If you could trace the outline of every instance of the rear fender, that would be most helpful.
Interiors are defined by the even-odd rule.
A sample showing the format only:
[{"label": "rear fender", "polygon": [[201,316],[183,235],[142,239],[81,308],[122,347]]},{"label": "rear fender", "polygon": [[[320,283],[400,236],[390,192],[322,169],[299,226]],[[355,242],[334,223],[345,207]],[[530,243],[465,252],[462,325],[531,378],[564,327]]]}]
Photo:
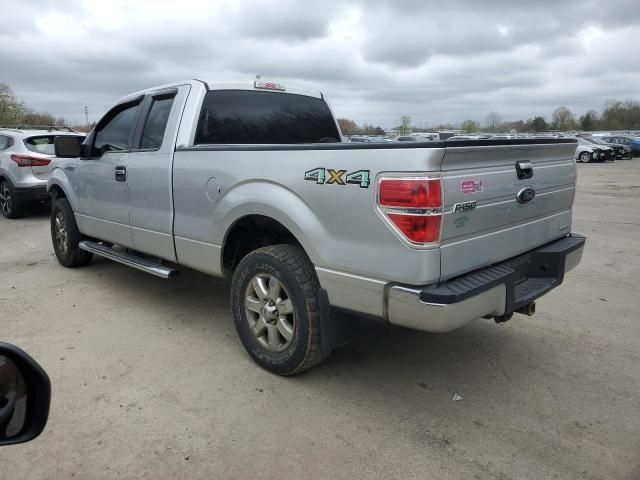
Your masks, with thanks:
[{"label": "rear fender", "polygon": [[219,200],[215,210],[214,224],[220,226],[215,243],[223,246],[228,234],[235,223],[242,218],[249,215],[260,215],[268,217],[278,222],[288,229],[302,246],[313,263],[321,262],[322,253],[317,246],[322,245],[330,245],[329,236],[316,214],[305,201],[293,192],[285,187],[276,183],[260,181],[243,183],[230,191]]}]

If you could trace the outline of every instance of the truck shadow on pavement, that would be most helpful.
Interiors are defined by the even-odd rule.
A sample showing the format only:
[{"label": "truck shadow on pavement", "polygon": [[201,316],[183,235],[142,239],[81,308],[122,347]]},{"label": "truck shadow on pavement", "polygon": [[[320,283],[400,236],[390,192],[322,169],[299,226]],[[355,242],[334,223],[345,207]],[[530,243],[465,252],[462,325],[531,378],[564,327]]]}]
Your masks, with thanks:
[{"label": "truck shadow on pavement", "polygon": [[[387,388],[400,381],[424,393],[438,390],[452,396],[469,387],[484,389],[494,397],[496,384],[527,383],[532,372],[550,352],[540,349],[540,343],[521,324],[535,320],[517,315],[507,324],[496,325],[492,320],[480,319],[463,329],[445,334],[432,334],[396,327],[380,322],[358,318],[349,343],[336,349],[324,363],[290,380],[313,384],[328,379],[342,376],[367,380],[374,384],[381,382]],[[90,268],[113,288],[119,290],[118,296],[134,295],[143,305],[156,305],[162,310],[176,304],[184,305],[182,313],[156,316],[154,321],[170,323],[174,329],[186,329],[200,336],[204,331],[213,349],[221,336],[227,341],[231,336],[237,347],[237,356],[247,356],[236,336],[229,304],[229,282],[184,268],[178,278],[169,281],[160,279],[96,257]],[[250,368],[260,368],[249,361]],[[345,321],[355,321],[345,315]]]}]

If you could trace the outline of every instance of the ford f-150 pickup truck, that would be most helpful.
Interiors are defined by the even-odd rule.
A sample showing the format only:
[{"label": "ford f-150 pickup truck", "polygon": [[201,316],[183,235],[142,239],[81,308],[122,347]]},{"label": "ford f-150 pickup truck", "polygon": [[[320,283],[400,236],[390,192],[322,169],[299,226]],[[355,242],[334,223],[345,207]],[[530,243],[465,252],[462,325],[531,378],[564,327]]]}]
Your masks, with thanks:
[{"label": "ford f-150 pickup truck", "polygon": [[79,148],[62,140],[56,143],[56,154],[64,158],[51,174],[47,188],[52,193],[51,233],[56,257],[66,268],[87,265],[95,254],[167,279],[175,275],[182,265],[216,276],[231,276],[231,307],[237,333],[250,356],[261,366],[281,375],[295,374],[321,362],[338,342],[341,323],[339,309],[427,332],[448,332],[482,316],[505,322],[516,312],[533,314],[536,299],[557,286],[581,258],[586,238],[571,232],[576,175],[574,139],[525,139],[371,143],[346,143],[323,94],[270,82],[214,83],[192,80],[140,91],[123,98],[99,122]]}]

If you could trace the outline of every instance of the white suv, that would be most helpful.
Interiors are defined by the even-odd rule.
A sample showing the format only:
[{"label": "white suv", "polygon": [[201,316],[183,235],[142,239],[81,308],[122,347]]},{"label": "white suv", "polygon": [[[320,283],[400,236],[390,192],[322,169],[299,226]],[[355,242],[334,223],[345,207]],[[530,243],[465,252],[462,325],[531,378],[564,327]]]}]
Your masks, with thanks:
[{"label": "white suv", "polygon": [[49,199],[50,197],[46,190],[46,185],[49,173],[53,169],[56,159],[54,145],[55,138],[59,136],[72,136],[77,137],[79,142],[83,141],[84,135],[64,127],[40,127],[35,130],[33,126],[22,128],[0,128],[0,211],[5,218],[17,218],[24,215],[25,207],[30,203]]}]

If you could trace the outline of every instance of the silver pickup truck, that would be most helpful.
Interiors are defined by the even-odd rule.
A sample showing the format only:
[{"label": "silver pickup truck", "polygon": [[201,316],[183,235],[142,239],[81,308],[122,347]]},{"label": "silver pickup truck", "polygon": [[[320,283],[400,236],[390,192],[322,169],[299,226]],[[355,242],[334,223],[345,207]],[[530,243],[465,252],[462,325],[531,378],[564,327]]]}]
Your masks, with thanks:
[{"label": "silver pickup truck", "polygon": [[570,232],[576,177],[575,140],[555,139],[396,142],[375,144],[345,143],[333,115],[322,94],[269,82],[209,83],[193,80],[153,88],[126,96],[104,116],[79,148],[60,139],[55,152],[61,158],[47,184],[53,198],[51,232],[55,253],[62,266],[75,267],[88,264],[95,254],[168,279],[183,265],[216,276],[231,276],[231,308],[237,332],[248,353],[260,365],[283,376],[298,373],[322,361],[339,341],[342,323],[335,310],[345,310],[410,328],[431,332],[449,332],[483,316],[505,322],[516,312],[533,315],[536,299],[561,283],[566,272],[579,263],[586,238]]}]

